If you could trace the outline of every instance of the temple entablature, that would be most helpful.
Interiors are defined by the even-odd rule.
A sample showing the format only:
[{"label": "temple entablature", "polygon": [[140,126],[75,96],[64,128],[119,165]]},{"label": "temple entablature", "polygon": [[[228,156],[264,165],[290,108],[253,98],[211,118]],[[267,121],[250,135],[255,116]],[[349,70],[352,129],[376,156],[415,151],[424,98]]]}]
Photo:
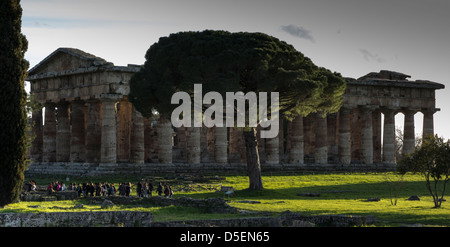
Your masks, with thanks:
[{"label": "temple entablature", "polygon": [[410,108],[418,109],[421,111],[436,110],[435,105],[435,90],[443,89],[444,85],[430,81],[422,80],[410,81],[406,79],[410,76],[396,72],[383,70],[378,73],[373,72],[357,79],[347,78],[347,86],[344,99],[344,106],[352,108],[361,105],[373,105],[381,107],[393,107],[400,110]]}]

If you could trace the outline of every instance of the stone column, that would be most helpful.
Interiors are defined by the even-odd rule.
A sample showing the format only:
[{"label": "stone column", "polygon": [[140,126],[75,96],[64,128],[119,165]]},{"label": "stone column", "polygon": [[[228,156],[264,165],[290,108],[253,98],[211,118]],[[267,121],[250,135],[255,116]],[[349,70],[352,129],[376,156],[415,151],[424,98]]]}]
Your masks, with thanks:
[{"label": "stone column", "polygon": [[171,164],[173,159],[172,154],[173,153],[172,146],[173,131],[171,121],[165,118],[160,118],[158,124],[157,132],[158,136],[158,159],[160,163],[165,164]]},{"label": "stone column", "polygon": [[417,111],[415,110],[408,109],[403,111],[404,115],[404,120],[403,147],[402,154],[406,154],[410,153],[414,150],[415,146],[415,129],[414,116]]},{"label": "stone column", "polygon": [[338,160],[338,115],[335,113],[331,114],[327,114],[327,148],[328,152],[329,162],[332,161],[333,163]]},{"label": "stone column", "polygon": [[180,127],[178,127],[176,131],[177,147],[181,148],[185,148],[187,144],[186,143],[186,127],[182,126]]},{"label": "stone column", "polygon": [[42,113],[43,115],[42,109],[40,109],[32,112],[32,120],[33,124],[32,129],[32,133],[34,137],[31,148],[30,154],[33,161],[34,162],[41,162],[43,153],[42,154],[43,148],[43,120]]},{"label": "stone column", "polygon": [[190,127],[185,129],[188,130],[184,132],[188,135],[186,135],[186,152],[187,162],[190,164],[199,164],[201,160],[201,150],[200,143],[201,127]]},{"label": "stone column", "polygon": [[328,160],[328,156],[327,135],[327,116],[323,117],[320,113],[317,113],[315,118],[316,122],[315,135],[315,149],[314,153],[315,161],[316,164],[327,164]]},{"label": "stone column", "polygon": [[68,102],[63,102],[58,105],[57,123],[56,144],[56,162],[70,162],[70,146],[71,142],[70,123],[70,106]]},{"label": "stone column", "polygon": [[279,162],[282,162],[284,158],[285,150],[285,137],[284,124],[285,120],[283,118],[279,118],[279,132],[278,136],[279,140]]},{"label": "stone column", "polygon": [[102,124],[101,129],[101,154],[100,159],[101,163],[117,163],[117,136],[116,131],[115,102],[116,98],[113,96],[108,97],[108,95],[103,95],[101,99],[102,103],[102,115],[101,120]]},{"label": "stone column", "polygon": [[361,138],[362,134],[362,113],[360,109],[358,108],[353,108],[350,117],[350,125],[351,147],[351,160],[360,161],[362,160],[362,154],[361,150],[362,150],[361,144],[362,142]]},{"label": "stone column", "polygon": [[434,123],[433,116],[436,111],[435,109],[429,110],[431,109],[427,109],[422,111],[423,115],[423,134],[422,138],[424,139],[432,135],[434,135]]},{"label": "stone column", "polygon": [[208,135],[208,129],[204,123],[202,123],[202,127],[200,129],[200,162],[209,162],[210,160],[210,153],[208,147],[208,139],[207,141]]},{"label": "stone column", "polygon": [[384,117],[383,148],[383,162],[388,163],[394,163],[395,161],[395,111],[392,109],[388,108],[383,110]]},{"label": "stone column", "polygon": [[340,109],[339,116],[339,141],[338,148],[339,162],[344,165],[350,165],[351,161],[351,144],[350,121],[350,109],[346,108],[347,107],[343,107]]},{"label": "stone column", "polygon": [[144,118],[144,145],[145,151],[144,158],[145,162],[150,162],[152,161],[155,147],[155,134],[154,128],[153,128],[151,119],[147,118]]},{"label": "stone column", "polygon": [[277,136],[273,138],[265,138],[266,163],[269,164],[279,164],[280,158],[279,152],[280,150],[279,145],[280,137],[279,139],[280,131]]},{"label": "stone column", "polygon": [[243,138],[243,132],[242,128],[235,127],[231,127],[232,128],[229,128],[230,132],[229,151],[229,155],[230,163],[233,162],[242,163],[246,163],[246,152],[245,141]]},{"label": "stone column", "polygon": [[361,160],[363,164],[373,164],[373,124],[372,113],[374,109],[370,107],[361,107],[362,115],[361,144]]},{"label": "stone column", "polygon": [[207,128],[206,133],[206,140],[207,148],[209,155],[210,155],[209,160],[212,161],[214,160],[215,146],[215,127],[209,127],[211,128]]},{"label": "stone column", "polygon": [[185,159],[187,160],[186,154],[187,138],[187,133],[186,127],[182,126],[178,128],[177,127],[177,132],[176,136],[177,140],[177,148],[181,149],[180,158],[184,160]]},{"label": "stone column", "polygon": [[[285,153],[287,156],[287,162],[289,162],[290,158],[290,150],[292,146],[292,126],[294,120],[290,121],[286,121],[286,133],[285,142],[286,140],[285,147]],[[303,136],[303,132],[302,130],[302,134]],[[303,123],[302,124],[303,126]]]},{"label": "stone column", "polygon": [[56,160],[56,123],[55,104],[53,103],[46,103],[45,106],[45,122],[43,130],[43,157],[42,161],[45,162],[55,162]]},{"label": "stone column", "polygon": [[119,100],[118,108],[117,139],[117,149],[118,161],[126,162],[130,161],[130,140],[131,136],[132,116],[132,105],[126,98]]},{"label": "stone column", "polygon": [[289,163],[296,164],[303,164],[304,162],[304,146],[303,125],[303,117],[301,116],[297,116],[292,122],[291,132],[290,139]]},{"label": "stone column", "polygon": [[76,100],[72,102],[72,111],[71,115],[72,129],[71,135],[70,154],[70,158],[71,162],[85,162],[85,115],[84,108],[85,102],[80,100]]},{"label": "stone column", "polygon": [[139,112],[133,107],[132,112],[132,127],[130,141],[130,162],[140,164],[144,163],[145,148],[144,143],[144,119],[141,113]]},{"label": "stone column", "polygon": [[228,161],[228,148],[227,127],[217,127],[216,125],[215,130],[215,148],[214,152],[215,162],[218,163],[227,163]]},{"label": "stone column", "polygon": [[236,163],[239,159],[240,154],[239,151],[239,147],[238,143],[239,143],[238,129],[235,127],[230,127],[229,130],[229,155],[228,153],[230,163]]},{"label": "stone column", "polygon": [[[314,127],[313,125],[315,116],[313,115],[315,114],[309,114],[309,115],[303,118],[303,124],[304,148],[304,152],[305,156],[312,157],[312,156],[314,152],[314,139],[315,135],[313,129],[314,131]],[[308,160],[309,164],[312,161]]]},{"label": "stone column", "polygon": [[87,117],[86,130],[86,162],[91,163],[99,163],[101,160],[101,149],[102,127],[102,105],[100,100],[93,99],[87,101],[88,105]]},{"label": "stone column", "polygon": [[376,163],[380,163],[382,159],[381,155],[381,147],[382,149],[381,142],[381,114],[380,110],[375,110],[372,115],[372,120],[373,120],[372,124],[373,128],[373,162]]}]

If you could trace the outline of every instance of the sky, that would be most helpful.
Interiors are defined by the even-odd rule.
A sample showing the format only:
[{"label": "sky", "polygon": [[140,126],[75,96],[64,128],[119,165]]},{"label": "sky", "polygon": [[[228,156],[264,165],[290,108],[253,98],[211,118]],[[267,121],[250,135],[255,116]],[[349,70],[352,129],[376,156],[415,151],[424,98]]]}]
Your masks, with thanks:
[{"label": "sky", "polygon": [[[436,91],[436,107],[442,109],[434,115],[435,133],[448,139],[450,138],[450,96],[449,91],[450,81],[447,77],[450,54],[450,1],[446,0],[376,0],[169,0],[162,1],[142,0],[21,0],[23,10],[22,30],[29,42],[29,47],[25,57],[30,63],[30,69],[60,47],[68,47],[77,48],[100,57],[119,66],[130,64],[143,64],[145,60],[144,56],[149,47],[163,37],[180,31],[224,30],[232,32],[262,32],[275,37],[292,45],[319,66],[341,73],[345,77],[358,78],[370,72],[377,72],[381,70],[390,70],[410,75],[410,80],[428,80],[444,84],[447,88]],[[422,133],[422,114],[415,114],[415,125],[416,136]],[[403,125],[403,114],[396,114],[396,124],[400,129]]]}]

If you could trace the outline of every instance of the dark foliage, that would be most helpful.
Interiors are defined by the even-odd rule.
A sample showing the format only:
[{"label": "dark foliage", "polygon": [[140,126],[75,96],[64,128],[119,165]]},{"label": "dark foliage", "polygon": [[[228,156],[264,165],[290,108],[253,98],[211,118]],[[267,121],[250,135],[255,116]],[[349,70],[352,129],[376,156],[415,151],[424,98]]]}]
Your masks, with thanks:
[{"label": "dark foliage", "polygon": [[[279,92],[280,114],[291,121],[298,115],[305,116],[313,112],[320,112],[324,114],[337,112],[342,104],[345,82],[343,78],[338,74],[317,66],[308,58],[292,46],[271,36],[261,33],[250,33],[246,32],[232,33],[224,31],[207,30],[200,32],[183,32],[172,34],[168,37],[163,37],[149,48],[145,56],[146,61],[141,71],[135,74],[130,81],[130,90],[129,99],[144,116],[149,117],[157,112],[163,117],[169,119],[172,112],[178,105],[169,103],[174,93],[180,91],[190,93],[192,100],[194,96],[194,84],[202,84],[202,93],[217,92],[225,99],[226,92],[268,92]],[[250,182],[250,189],[262,189],[261,172],[257,146],[255,128],[246,126],[244,130],[244,134],[247,151],[247,163]]]},{"label": "dark foliage", "polygon": [[[450,141],[444,141],[444,139],[436,135],[434,136],[430,136],[422,140],[422,144],[411,153],[406,155],[399,160],[397,164],[397,173],[404,174],[408,172],[417,173],[421,173],[424,177],[426,181],[426,186],[433,198],[436,207],[440,207],[446,190],[446,186],[450,178]],[[442,189],[437,185],[442,183]]]},{"label": "dark foliage", "polygon": [[26,93],[24,89],[24,82],[29,64],[24,58],[28,43],[25,36],[21,34],[21,22],[22,10],[19,0],[2,0],[0,4],[0,106],[0,202],[0,206],[4,206],[17,200],[21,192],[24,178],[23,175],[25,167],[27,149],[26,122]]},{"label": "dark foliage", "polygon": [[291,119],[300,114],[305,116],[312,112],[320,111],[325,114],[335,112],[340,108],[345,87],[345,82],[341,76],[326,69],[318,67],[307,57],[290,45],[271,36],[261,33],[249,33],[245,32],[235,33],[208,30],[201,32],[183,32],[172,34],[168,37],[163,37],[156,43],[150,47],[145,56],[146,61],[142,70],[134,76],[130,82],[130,100],[144,116],[152,116],[152,109],[156,109],[162,115],[169,115],[177,105],[170,105],[171,96],[179,90],[193,94],[193,83],[202,84],[203,93],[212,91],[219,92],[224,98],[225,92],[280,92],[280,111],[286,117]]}]

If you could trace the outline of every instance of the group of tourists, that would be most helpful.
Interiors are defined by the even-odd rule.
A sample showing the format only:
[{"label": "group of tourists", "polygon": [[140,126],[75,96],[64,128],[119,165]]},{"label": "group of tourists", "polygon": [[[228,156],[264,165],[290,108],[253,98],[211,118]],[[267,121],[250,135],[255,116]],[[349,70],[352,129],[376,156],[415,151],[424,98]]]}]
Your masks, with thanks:
[{"label": "group of tourists", "polygon": [[108,182],[100,183],[101,182],[96,183],[92,183],[92,182],[88,183],[84,182],[84,183],[76,185],[75,183],[70,184],[68,190],[77,192],[80,198],[82,194],[85,197],[92,196],[90,197],[97,196],[107,196],[115,195],[116,193],[116,189],[114,184],[113,183],[109,184]]},{"label": "group of tourists", "polygon": [[163,186],[161,182],[160,181],[157,188],[157,192],[159,196],[162,196],[163,192],[165,197],[170,197],[168,198],[172,197],[173,193],[173,191],[171,187],[167,184]]},{"label": "group of tourists", "polygon": [[[86,183],[86,182],[77,184],[75,183],[70,183],[67,187],[64,182],[55,181],[48,184],[47,190],[49,194],[59,191],[75,191],[78,193],[78,197],[85,196],[83,197],[104,196],[112,196],[116,195],[123,196],[130,196],[132,192],[132,187],[135,187],[136,192],[136,196],[144,198],[152,196],[152,192],[154,188],[151,182],[139,182],[133,186],[130,182],[125,182],[119,183],[119,186],[117,187],[112,183],[105,182],[103,183],[92,183],[94,182]],[[170,185],[159,182],[156,191],[159,196],[172,197],[173,191]]]},{"label": "group of tourists", "polygon": [[57,191],[66,191],[66,185],[62,182],[56,181],[54,182],[50,182],[47,187],[47,192],[50,194]]}]

